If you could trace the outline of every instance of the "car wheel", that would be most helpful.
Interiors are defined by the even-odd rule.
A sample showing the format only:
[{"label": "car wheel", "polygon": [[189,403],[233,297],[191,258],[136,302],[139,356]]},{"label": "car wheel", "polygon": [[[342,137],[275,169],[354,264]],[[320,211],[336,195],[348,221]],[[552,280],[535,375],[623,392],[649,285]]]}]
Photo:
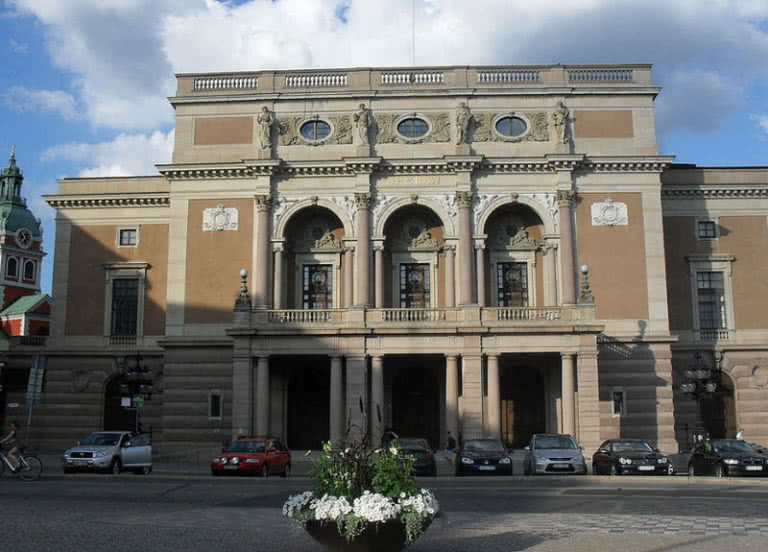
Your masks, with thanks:
[{"label": "car wheel", "polygon": [[619,472],[615,464],[612,463],[610,467],[610,471],[609,472],[611,476],[615,476],[619,475]]},{"label": "car wheel", "polygon": [[695,469],[693,465],[694,464],[689,464],[687,469],[689,478],[690,477],[695,477]]},{"label": "car wheel", "polygon": [[281,476],[282,478],[286,478],[290,476],[291,466],[290,464],[285,464],[283,471],[281,472]]},{"label": "car wheel", "polygon": [[263,464],[261,472],[262,477],[266,479],[268,477],[269,473],[269,469],[267,463]]},{"label": "car wheel", "polygon": [[718,478],[722,478],[725,476],[725,472],[724,468],[722,464],[716,464],[714,472],[714,476]]},{"label": "car wheel", "polygon": [[150,466],[145,466],[140,469],[140,474],[146,476],[150,475],[152,471],[152,467]]},{"label": "car wheel", "polygon": [[119,460],[118,459],[114,459],[111,464],[109,470],[110,468],[110,473],[113,475],[119,475],[121,471],[121,465]]}]

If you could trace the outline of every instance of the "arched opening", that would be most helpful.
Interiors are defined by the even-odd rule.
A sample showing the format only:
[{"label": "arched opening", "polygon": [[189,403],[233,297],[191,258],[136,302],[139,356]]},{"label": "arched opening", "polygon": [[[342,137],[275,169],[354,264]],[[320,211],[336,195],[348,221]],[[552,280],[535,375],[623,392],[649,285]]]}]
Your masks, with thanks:
[{"label": "arched opening", "polygon": [[276,283],[284,297],[278,303],[289,309],[324,309],[339,308],[348,302],[344,294],[343,279],[345,272],[352,268],[344,266],[344,228],[342,223],[332,211],[324,207],[312,206],[301,210],[293,216],[286,226],[285,235],[285,243],[286,251],[284,260],[286,269],[282,277],[275,276]]},{"label": "arched opening", "polygon": [[543,269],[540,261],[543,242],[544,225],[539,216],[528,206],[520,203],[514,203],[501,206],[494,211],[488,219],[483,230],[487,237],[485,250],[478,250],[484,257],[485,286],[477,286],[484,291],[486,297],[478,299],[481,304],[497,307],[519,307],[545,304],[544,291],[545,286]]},{"label": "arched opening", "polygon": [[544,374],[548,374],[547,368],[549,364],[543,357],[534,364],[523,359],[507,358],[503,356],[500,362],[500,387],[502,438],[508,448],[522,448],[528,444],[533,433],[547,432],[546,386]]},{"label": "arched opening", "polygon": [[108,431],[133,431],[136,426],[136,412],[135,408],[122,407],[122,402],[121,384],[126,383],[121,375],[116,375],[109,379],[105,386],[104,403],[103,430]]},{"label": "arched opening", "polygon": [[330,361],[329,357],[303,356],[274,357],[273,363],[277,369],[272,373],[280,373],[285,378],[286,402],[286,443],[289,448],[297,450],[320,449],[323,442],[328,440],[330,436]]},{"label": "arched opening", "polygon": [[445,305],[445,263],[440,261],[440,251],[443,245],[444,229],[440,218],[429,208],[415,204],[399,208],[387,221],[384,228],[386,238],[384,246],[383,267],[384,276],[383,287],[384,306],[399,308],[427,308]]},{"label": "arched opening", "polygon": [[385,357],[385,372],[389,377],[389,383],[391,387],[391,427],[400,438],[426,438],[433,448],[440,446],[440,412],[441,408],[440,395],[440,382],[444,375],[444,357],[425,355],[413,356],[398,355]]},{"label": "arched opening", "polygon": [[721,372],[721,380],[717,392],[713,395],[702,399],[700,406],[702,410],[701,415],[704,429],[711,438],[734,438],[738,430],[737,426],[736,407],[733,380],[729,375]]}]

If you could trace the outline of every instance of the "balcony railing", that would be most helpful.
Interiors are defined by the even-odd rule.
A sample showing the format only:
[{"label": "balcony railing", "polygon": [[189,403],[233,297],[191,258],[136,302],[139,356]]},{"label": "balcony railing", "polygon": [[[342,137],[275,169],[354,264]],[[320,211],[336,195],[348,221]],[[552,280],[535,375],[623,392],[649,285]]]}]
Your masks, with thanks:
[{"label": "balcony railing", "polygon": [[31,347],[44,347],[46,344],[47,336],[15,336],[11,337],[11,342],[13,345]]},{"label": "balcony railing", "polygon": [[454,327],[458,328],[527,326],[536,327],[556,326],[593,322],[595,317],[594,306],[570,306],[488,308],[473,306],[449,308],[386,308],[376,309],[360,308],[338,309],[307,309],[255,310],[244,313],[244,317],[236,316],[236,327],[249,326],[278,329],[282,327],[299,329],[326,328],[370,329],[385,328],[405,328],[422,329]]}]

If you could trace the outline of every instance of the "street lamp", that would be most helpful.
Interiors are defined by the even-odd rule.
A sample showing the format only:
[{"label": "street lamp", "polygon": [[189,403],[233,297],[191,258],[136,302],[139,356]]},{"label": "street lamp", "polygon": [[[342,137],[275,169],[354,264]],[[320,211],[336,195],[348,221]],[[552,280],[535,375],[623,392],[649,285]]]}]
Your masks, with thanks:
[{"label": "street lamp", "polygon": [[122,378],[123,382],[120,386],[121,396],[121,404],[127,404],[131,407],[135,408],[135,432],[139,433],[141,424],[140,421],[140,410],[145,401],[151,400],[154,390],[153,386],[154,374],[146,365],[142,364],[142,356],[137,352],[134,365],[129,365],[127,361],[123,366]]},{"label": "street lamp", "polygon": [[719,372],[708,369],[706,366],[702,367],[702,356],[700,352],[696,352],[694,356],[694,361],[684,373],[686,381],[680,385],[680,390],[684,393],[688,395],[696,401],[696,426],[694,440],[700,440],[705,432],[702,426],[702,411],[701,404],[704,399],[714,396],[718,392]]}]

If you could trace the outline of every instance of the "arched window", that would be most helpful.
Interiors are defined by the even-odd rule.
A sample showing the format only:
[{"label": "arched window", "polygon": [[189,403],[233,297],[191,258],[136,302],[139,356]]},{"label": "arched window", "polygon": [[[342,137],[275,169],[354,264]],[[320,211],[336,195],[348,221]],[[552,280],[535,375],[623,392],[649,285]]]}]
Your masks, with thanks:
[{"label": "arched window", "polygon": [[18,278],[18,262],[16,258],[10,257],[7,262],[6,273],[6,278]]},{"label": "arched window", "polygon": [[34,261],[29,260],[24,263],[24,280],[33,280],[35,277],[35,265]]}]

